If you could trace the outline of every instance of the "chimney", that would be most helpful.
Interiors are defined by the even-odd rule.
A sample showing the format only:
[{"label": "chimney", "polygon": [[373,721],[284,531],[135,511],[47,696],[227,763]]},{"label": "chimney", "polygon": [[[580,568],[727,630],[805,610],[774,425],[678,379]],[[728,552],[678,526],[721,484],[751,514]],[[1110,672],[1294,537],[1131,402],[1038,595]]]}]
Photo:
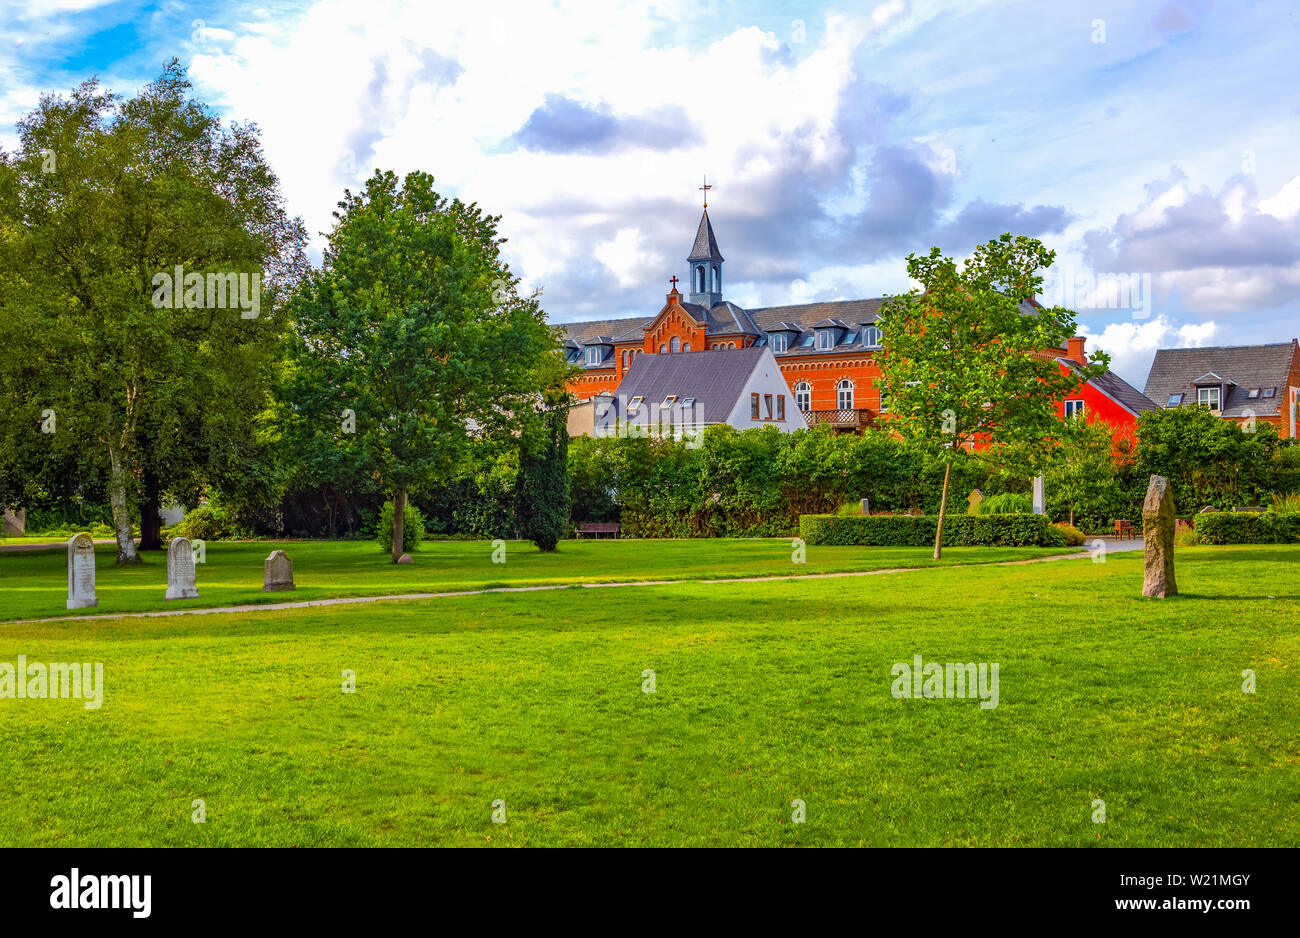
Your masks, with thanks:
[{"label": "chimney", "polygon": [[1086,340],[1084,336],[1071,336],[1067,341],[1067,358],[1082,366],[1086,366],[1088,363],[1085,350]]}]

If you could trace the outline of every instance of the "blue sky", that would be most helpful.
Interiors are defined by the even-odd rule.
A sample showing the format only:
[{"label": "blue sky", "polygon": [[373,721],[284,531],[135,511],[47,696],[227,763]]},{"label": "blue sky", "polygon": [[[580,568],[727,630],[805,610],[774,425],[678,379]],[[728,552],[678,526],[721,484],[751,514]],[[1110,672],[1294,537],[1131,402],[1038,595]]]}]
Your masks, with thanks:
[{"label": "blue sky", "polygon": [[[809,3],[431,2],[145,2],[141,0],[0,0],[0,145],[13,146],[16,122],[44,91],[63,91],[94,73],[117,92],[132,93],[175,54],[188,66],[198,94],[228,119],[257,122],[292,211],[321,232],[344,186],[358,187],[373,167],[432,172],[442,188],[502,215],[512,268],[542,296],[553,321],[654,314],[689,249],[698,220],[700,176],[710,176],[710,212],[724,254],[725,296],[748,306],[882,295],[907,289],[904,256],[937,244],[956,256],[1004,230],[1040,236],[1059,256],[1049,294],[1078,309],[1083,333],[1139,388],[1156,347],[1290,340],[1300,332],[1300,17],[1284,3],[1134,2],[986,3],[888,2],[818,6]],[[1129,289],[1110,293],[1092,287],[1118,275]]]}]

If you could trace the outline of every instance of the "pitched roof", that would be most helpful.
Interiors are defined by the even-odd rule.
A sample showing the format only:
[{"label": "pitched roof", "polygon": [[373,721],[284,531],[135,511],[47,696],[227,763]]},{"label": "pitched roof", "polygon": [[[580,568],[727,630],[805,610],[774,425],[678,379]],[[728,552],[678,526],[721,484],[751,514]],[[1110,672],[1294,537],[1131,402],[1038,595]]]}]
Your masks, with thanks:
[{"label": "pitched roof", "polygon": [[618,388],[619,397],[625,402],[640,395],[647,404],[658,405],[669,395],[677,395],[679,401],[692,397],[696,399],[696,410],[710,423],[724,422],[735,406],[750,377],[764,355],[769,354],[765,348],[752,347],[744,349],[714,350],[675,354],[639,355],[630,366]]},{"label": "pitched roof", "polygon": [[[1211,372],[1221,376],[1226,386],[1225,400],[1220,403],[1224,417],[1241,417],[1248,408],[1258,416],[1280,415],[1283,395],[1297,347],[1296,340],[1290,342],[1248,346],[1162,349],[1156,352],[1145,386],[1146,396],[1164,407],[1174,394],[1183,394],[1185,403],[1195,403],[1196,382]],[[1273,398],[1264,398],[1263,389],[1278,388]],[[1260,394],[1254,398],[1249,397],[1250,389],[1260,389]]]},{"label": "pitched roof", "polygon": [[880,310],[886,301],[884,297],[867,299],[821,302],[760,308],[748,310],[750,317],[762,331],[782,321],[799,325],[805,331],[809,330],[818,322],[826,318],[839,319],[852,325],[858,325],[877,322],[880,317]]},{"label": "pitched roof", "polygon": [[720,252],[706,209],[703,212],[695,240],[688,261],[706,260],[720,262],[724,260]]},{"label": "pitched roof", "polygon": [[[1115,373],[1108,371],[1101,376],[1090,379],[1089,384],[1102,393],[1135,415],[1147,410],[1158,409],[1157,404]],[[1055,360],[1060,364],[1074,371],[1080,370],[1078,364],[1072,360],[1059,357]]]}]

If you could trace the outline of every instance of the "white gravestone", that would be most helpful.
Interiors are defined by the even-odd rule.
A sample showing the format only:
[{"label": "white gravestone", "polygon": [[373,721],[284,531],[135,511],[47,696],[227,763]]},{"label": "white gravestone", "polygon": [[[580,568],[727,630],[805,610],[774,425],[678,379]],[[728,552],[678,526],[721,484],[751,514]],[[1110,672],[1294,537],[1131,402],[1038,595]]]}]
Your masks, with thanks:
[{"label": "white gravestone", "polygon": [[293,572],[292,561],[282,550],[275,550],[269,555],[264,564],[264,591],[279,591],[294,590]]},{"label": "white gravestone", "polygon": [[1033,496],[1032,509],[1034,514],[1041,515],[1046,513],[1044,483],[1044,477],[1041,474],[1033,479]]},{"label": "white gravestone", "polygon": [[66,609],[96,607],[98,603],[95,587],[95,561],[93,541],[88,534],[80,533],[69,540],[67,546],[68,593]]},{"label": "white gravestone", "polygon": [[165,599],[169,600],[178,599],[199,598],[199,594],[196,587],[196,575],[192,545],[186,537],[176,537],[171,540],[168,549],[167,571],[168,581]]}]

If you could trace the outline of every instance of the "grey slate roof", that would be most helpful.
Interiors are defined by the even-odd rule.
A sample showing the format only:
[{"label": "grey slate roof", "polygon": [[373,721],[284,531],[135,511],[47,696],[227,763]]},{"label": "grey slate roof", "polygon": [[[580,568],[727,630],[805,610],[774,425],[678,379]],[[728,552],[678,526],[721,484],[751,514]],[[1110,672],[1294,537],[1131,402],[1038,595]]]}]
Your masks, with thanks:
[{"label": "grey slate roof", "polygon": [[[1108,371],[1099,377],[1091,379],[1089,383],[1108,397],[1136,415],[1148,410],[1157,409],[1158,405],[1115,373]],[[1077,372],[1078,366],[1073,360],[1058,357],[1056,362]]]},{"label": "grey slate roof", "polygon": [[706,260],[720,262],[724,260],[720,252],[706,209],[704,209],[696,236],[688,261]]},{"label": "grey slate roof", "polygon": [[[1292,342],[1248,346],[1166,349],[1157,350],[1145,387],[1146,396],[1166,408],[1171,395],[1184,394],[1183,404],[1196,403],[1196,382],[1210,372],[1221,375],[1226,385],[1225,399],[1221,403],[1223,417],[1242,417],[1247,407],[1260,417],[1280,415],[1290,371],[1297,344]],[[1262,391],[1268,388],[1278,389],[1272,398],[1265,398]],[[1260,395],[1253,399],[1248,396],[1251,389],[1260,389]]]},{"label": "grey slate roof", "polygon": [[633,397],[641,396],[646,404],[658,405],[669,395],[677,395],[679,404],[684,398],[696,398],[696,412],[708,423],[724,422],[734,408],[748,380],[766,352],[764,348],[752,348],[638,356],[629,368],[618,388],[619,406],[623,408]]}]

